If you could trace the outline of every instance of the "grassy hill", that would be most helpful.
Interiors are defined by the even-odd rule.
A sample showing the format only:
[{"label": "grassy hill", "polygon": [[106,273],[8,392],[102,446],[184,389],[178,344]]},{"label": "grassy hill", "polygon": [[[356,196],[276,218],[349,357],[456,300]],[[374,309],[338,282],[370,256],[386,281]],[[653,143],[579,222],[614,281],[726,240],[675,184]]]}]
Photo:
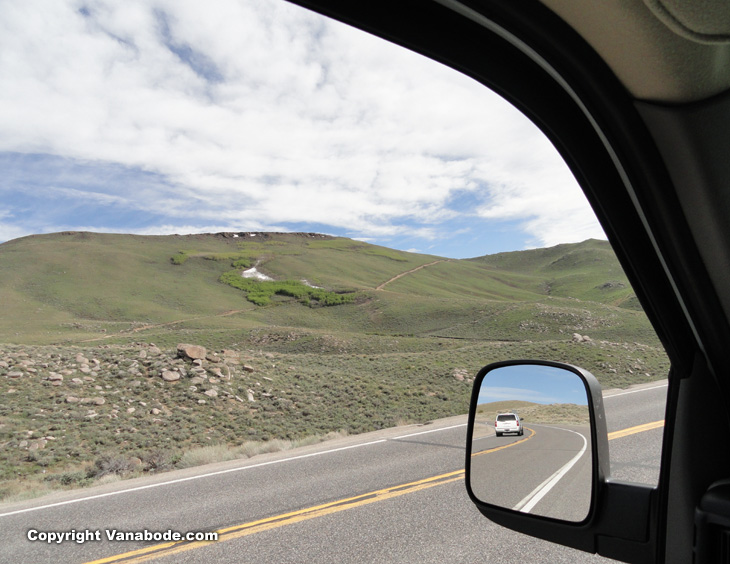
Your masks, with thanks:
[{"label": "grassy hill", "polygon": [[588,240],[579,244],[564,244],[548,248],[508,253],[503,253],[472,259],[477,263],[491,267],[497,272],[521,273],[533,278],[540,278],[542,286],[539,291],[546,295],[571,298],[608,304],[637,310],[641,309],[617,259],[610,246],[606,241]]},{"label": "grassy hill", "polygon": [[[213,348],[228,346],[247,338],[240,333],[263,327],[279,327],[323,331],[487,340],[548,340],[575,333],[590,333],[592,338],[652,342],[653,334],[642,313],[636,311],[636,299],[607,242],[598,241],[460,260],[403,252],[346,239],[312,234],[272,234],[145,236],[82,233],[73,232],[21,238],[0,245],[0,297],[7,313],[0,320],[0,342],[26,344],[83,344],[94,340],[122,344],[144,339],[172,347],[182,336]],[[323,291],[352,297],[351,303],[334,307],[304,307],[294,298],[275,295],[273,304],[262,308],[247,300],[247,293],[220,282],[225,272],[242,272],[242,264],[252,266],[276,280],[290,280],[301,287],[317,286]]]},{"label": "grassy hill", "polygon": [[[355,433],[467,412],[472,376],[488,362],[519,358],[551,359],[579,365],[594,373],[605,388],[666,378],[668,361],[607,243],[596,241],[461,260],[403,252],[347,239],[314,234],[249,233],[176,236],[140,236],[71,232],[20,238],[0,245],[0,393],[0,443],[7,455],[0,467],[0,498],[15,495],[28,485],[77,486],[110,476],[128,476],[191,464],[201,449],[221,448],[217,457],[246,456],[277,441],[295,441],[337,433]],[[242,271],[253,268],[277,281],[277,290],[262,301],[251,299],[274,288],[267,282],[239,289],[224,282],[227,276],[240,281]],[[207,347],[209,355],[197,364],[177,358],[177,343],[190,343]],[[348,297],[337,306],[327,296]]]}]

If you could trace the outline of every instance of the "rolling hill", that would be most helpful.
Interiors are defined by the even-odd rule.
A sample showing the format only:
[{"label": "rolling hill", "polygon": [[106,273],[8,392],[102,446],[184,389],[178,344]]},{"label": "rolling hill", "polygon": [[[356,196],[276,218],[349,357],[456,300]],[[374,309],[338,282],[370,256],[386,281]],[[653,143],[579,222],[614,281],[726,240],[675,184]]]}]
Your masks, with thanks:
[{"label": "rolling hill", "polygon": [[[583,243],[460,260],[403,252],[348,239],[315,234],[255,233],[173,236],[142,236],[68,232],[17,239],[0,245],[0,298],[7,313],[0,320],[0,342],[24,344],[80,344],[99,341],[122,344],[146,339],[171,347],[183,337],[212,347],[224,347],[247,337],[241,335],[261,328],[402,336],[514,341],[554,339],[572,333],[590,333],[592,338],[655,342],[652,330],[637,307],[635,297],[607,242],[591,240]],[[307,307],[294,297],[274,294],[271,304],[261,307],[246,299],[248,293],[220,282],[222,274],[233,271],[234,276],[255,265],[258,271],[278,281],[292,281],[299,289],[317,287],[322,291],[350,298],[346,304],[324,308],[315,300]]]}]

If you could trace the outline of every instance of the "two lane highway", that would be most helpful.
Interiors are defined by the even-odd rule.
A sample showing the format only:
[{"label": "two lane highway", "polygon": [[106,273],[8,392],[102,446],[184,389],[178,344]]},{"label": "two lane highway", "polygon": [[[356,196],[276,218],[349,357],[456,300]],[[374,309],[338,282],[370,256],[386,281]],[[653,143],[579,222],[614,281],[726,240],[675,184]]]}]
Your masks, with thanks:
[{"label": "two lane highway", "polygon": [[[152,559],[161,562],[383,562],[426,562],[495,560],[505,562],[597,562],[601,559],[507,531],[481,517],[466,496],[463,480],[465,425],[463,416],[424,426],[393,429],[281,453],[98,487],[0,508],[1,562],[137,562]],[[160,548],[164,543],[108,540],[51,544],[27,540],[28,529],[43,531],[107,531],[223,531],[218,543],[174,545]],[[634,419],[634,425],[663,419],[665,386],[657,385],[640,393],[605,399],[610,432],[630,426],[622,406],[640,396],[641,407]],[[637,476],[647,473],[646,451],[655,451],[661,428],[611,440],[612,457],[627,476],[636,460]],[[658,469],[658,456],[650,463]],[[631,445],[635,439],[643,442],[637,447]]]}]

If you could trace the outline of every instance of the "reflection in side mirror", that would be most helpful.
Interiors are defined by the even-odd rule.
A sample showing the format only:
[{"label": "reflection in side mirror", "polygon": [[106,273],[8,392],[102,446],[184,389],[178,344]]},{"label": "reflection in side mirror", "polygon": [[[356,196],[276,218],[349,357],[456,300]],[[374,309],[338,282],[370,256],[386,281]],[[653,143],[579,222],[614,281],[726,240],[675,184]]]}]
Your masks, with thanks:
[{"label": "reflection in side mirror", "polygon": [[591,506],[593,483],[591,427],[588,389],[583,377],[573,367],[551,363],[525,361],[518,363],[499,363],[483,368],[476,379],[471,408],[467,464],[468,488],[478,501],[517,511],[580,523],[588,517]]}]

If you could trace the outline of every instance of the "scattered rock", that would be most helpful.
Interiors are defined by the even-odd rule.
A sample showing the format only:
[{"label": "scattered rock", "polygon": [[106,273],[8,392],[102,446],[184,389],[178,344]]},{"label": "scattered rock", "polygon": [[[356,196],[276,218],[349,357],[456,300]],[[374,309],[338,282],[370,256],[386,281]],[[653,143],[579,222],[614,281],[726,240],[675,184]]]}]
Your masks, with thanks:
[{"label": "scattered rock", "polygon": [[39,439],[41,440],[31,442],[27,449],[30,451],[41,450],[45,448],[47,441],[43,439]]},{"label": "scattered rock", "polygon": [[176,381],[180,379],[180,373],[176,371],[172,371],[166,370],[162,372],[161,376],[163,380],[170,382]]},{"label": "scattered rock", "polygon": [[609,281],[605,283],[595,287],[602,290],[603,290],[619,288],[624,288],[625,284],[621,282],[617,281]]},{"label": "scattered rock", "polygon": [[217,390],[212,389],[205,391],[203,394],[211,398],[214,398],[218,396]]},{"label": "scattered rock", "polygon": [[462,382],[469,379],[468,378],[469,373],[467,369],[460,368],[456,368],[453,370],[452,377],[456,380]]},{"label": "scattered rock", "polygon": [[248,365],[243,365],[243,370],[247,372],[254,372],[255,370],[252,366]]},{"label": "scattered rock", "polygon": [[195,345],[187,344],[177,344],[177,353],[179,357],[188,359],[193,360],[200,359],[204,359],[208,353],[204,347]]},{"label": "scattered rock", "polygon": [[12,372],[8,372],[7,376],[10,378],[19,378],[23,376],[24,375],[23,372],[19,371],[10,371]]}]

